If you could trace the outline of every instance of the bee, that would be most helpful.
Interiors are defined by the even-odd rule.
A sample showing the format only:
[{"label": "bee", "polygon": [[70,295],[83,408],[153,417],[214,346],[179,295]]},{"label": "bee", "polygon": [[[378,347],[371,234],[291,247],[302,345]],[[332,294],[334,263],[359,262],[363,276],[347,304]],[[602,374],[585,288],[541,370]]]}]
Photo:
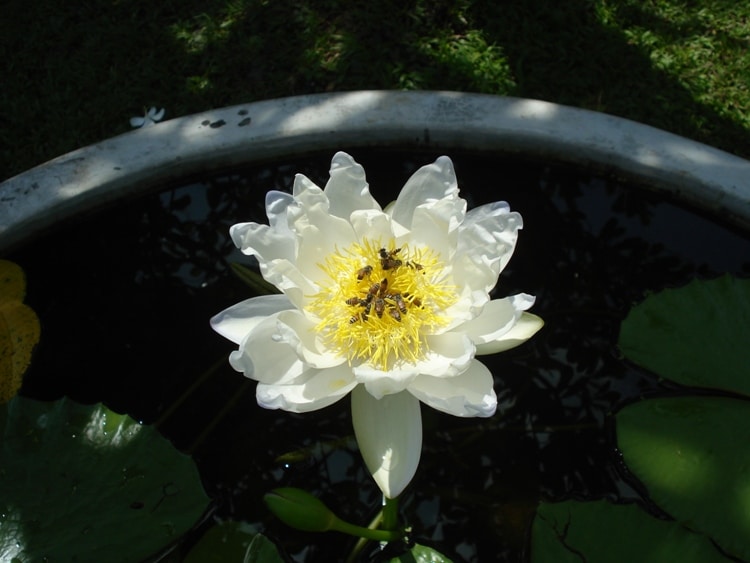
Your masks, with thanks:
[{"label": "bee", "polygon": [[390,316],[395,319],[395,320],[400,322],[401,320],[401,314],[397,308],[391,307],[388,311]]},{"label": "bee", "polygon": [[377,297],[374,301],[374,305],[375,311],[379,318],[382,318],[383,313],[385,309],[386,304],[384,299],[380,297]]},{"label": "bee", "polygon": [[376,282],[370,286],[368,293],[366,298],[370,298],[371,299],[378,294],[381,287],[381,283]]},{"label": "bee", "polygon": [[388,285],[388,280],[387,278],[383,278],[380,283],[380,285],[379,296],[382,297],[387,294],[386,293]]},{"label": "bee", "polygon": [[417,307],[421,307],[422,306],[422,302],[420,298],[416,297],[414,297],[411,301],[412,305]]},{"label": "bee", "polygon": [[387,270],[394,269],[402,265],[402,261],[396,258],[396,255],[400,252],[401,248],[397,248],[391,251],[386,251],[385,247],[379,250],[381,264],[382,270]]},{"label": "bee", "polygon": [[365,300],[363,307],[364,307],[364,311],[361,313],[362,321],[367,321],[369,315],[371,310],[372,304],[372,299],[368,299],[370,300]]},{"label": "bee", "polygon": [[379,292],[380,284],[377,283],[372,285],[367,295],[363,298],[356,296],[351,297],[345,300],[345,303],[350,306],[358,306],[362,307],[362,311],[356,313],[349,318],[349,323],[353,324],[360,320],[363,322],[367,321],[372,307],[373,300]]},{"label": "bee", "polygon": [[[407,312],[406,305],[401,294],[398,293],[390,295],[390,297],[395,303],[399,310],[401,314],[405,314]],[[401,319],[396,319],[399,320]]]},{"label": "bee", "polygon": [[358,280],[361,280],[365,278],[370,276],[373,270],[372,266],[368,264],[363,267],[356,272],[356,276]]},{"label": "bee", "polygon": [[408,261],[407,260],[406,265],[418,271],[420,271],[424,269],[424,267],[420,264],[416,262],[412,261]]}]

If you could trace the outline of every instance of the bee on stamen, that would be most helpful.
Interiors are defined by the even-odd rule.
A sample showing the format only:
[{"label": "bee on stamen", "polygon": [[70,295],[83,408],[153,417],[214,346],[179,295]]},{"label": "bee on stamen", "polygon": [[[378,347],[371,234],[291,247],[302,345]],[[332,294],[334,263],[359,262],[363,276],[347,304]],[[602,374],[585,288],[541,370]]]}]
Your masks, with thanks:
[{"label": "bee on stamen", "polygon": [[349,324],[353,324],[357,322],[359,320],[360,316],[360,314],[358,313],[354,315],[349,319]]},{"label": "bee on stamen", "polygon": [[[390,297],[396,304],[401,314],[405,314],[407,312],[406,305],[401,294],[398,293],[390,295]],[[401,319],[396,319],[399,320]]]},{"label": "bee on stamen", "polygon": [[380,297],[377,297],[374,302],[375,311],[379,318],[382,318],[383,313],[385,309],[386,304],[384,299]]},{"label": "bee on stamen", "polygon": [[386,293],[388,285],[388,280],[387,278],[383,278],[380,283],[379,297],[383,297]]},{"label": "bee on stamen", "polygon": [[422,306],[422,302],[420,298],[416,297],[415,297],[411,300],[411,304],[416,307],[420,307]]},{"label": "bee on stamen", "polygon": [[368,264],[363,267],[356,272],[356,276],[358,280],[361,280],[365,278],[370,276],[373,270],[372,266]]},{"label": "bee on stamen", "polygon": [[400,322],[401,320],[401,315],[398,309],[391,307],[388,311],[390,316],[395,319],[395,320]]},{"label": "bee on stamen", "polygon": [[371,310],[372,304],[372,299],[370,299],[365,302],[364,306],[364,310],[361,314],[361,315],[363,322],[367,320]]},{"label": "bee on stamen", "polygon": [[382,270],[396,269],[404,263],[395,257],[402,249],[398,248],[387,252],[385,248],[381,248],[379,252]]},{"label": "bee on stamen", "polygon": [[370,288],[368,293],[368,297],[370,295],[374,296],[377,295],[381,287],[381,283],[380,283],[375,282]]},{"label": "bee on stamen", "polygon": [[345,301],[347,305],[353,306],[356,305],[363,305],[363,300],[358,297],[355,296],[350,298]]},{"label": "bee on stamen", "polygon": [[423,270],[423,266],[420,264],[413,261],[408,261],[407,260],[406,265],[418,271],[419,271]]}]

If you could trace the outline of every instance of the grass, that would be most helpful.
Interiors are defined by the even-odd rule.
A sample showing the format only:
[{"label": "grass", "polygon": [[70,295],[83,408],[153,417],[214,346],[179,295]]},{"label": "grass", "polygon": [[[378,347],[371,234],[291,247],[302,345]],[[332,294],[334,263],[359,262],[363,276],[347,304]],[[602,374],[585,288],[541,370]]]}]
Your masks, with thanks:
[{"label": "grass", "polygon": [[610,113],[659,127],[750,158],[750,0],[374,0],[356,3],[342,0],[94,0],[87,3],[35,0],[32,10],[26,0],[5,0],[0,28],[0,58],[4,66],[0,97],[0,180],[71,150],[129,130],[128,119],[152,105],[167,108],[167,119],[211,108],[269,98],[326,91],[364,89],[447,89],[536,98]]}]

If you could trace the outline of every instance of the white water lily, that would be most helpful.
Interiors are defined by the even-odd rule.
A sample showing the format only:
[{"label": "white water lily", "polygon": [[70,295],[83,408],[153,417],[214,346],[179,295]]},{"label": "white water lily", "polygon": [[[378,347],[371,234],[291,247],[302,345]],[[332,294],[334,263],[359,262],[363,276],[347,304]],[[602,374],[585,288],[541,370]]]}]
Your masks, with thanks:
[{"label": "white water lily", "polygon": [[395,202],[384,210],[371,196],[362,166],[342,151],[333,156],[329,180],[323,190],[303,175],[296,175],[292,194],[272,190],[265,199],[269,224],[238,223],[229,230],[233,241],[243,252],[257,257],[263,277],[281,291],[281,295],[255,297],[234,305],[210,320],[215,330],[240,346],[229,356],[232,367],[257,381],[257,403],[266,408],[303,412],[324,408],[351,393],[354,430],[364,461],[386,498],[397,497],[415,475],[420,456],[422,440],[420,402],[458,417],[492,416],[498,406],[491,373],[475,356],[503,351],[523,343],[542,327],[542,319],[527,312],[535,299],[526,293],[491,301],[489,293],[512,254],[523,219],[504,202],[487,204],[466,212],[466,201],[460,198],[452,162],[447,156],[419,169],[406,183]]},{"label": "white water lily", "polygon": [[144,114],[144,116],[138,116],[130,118],[130,125],[134,128],[139,128],[154,125],[159,121],[162,120],[165,114],[165,107],[159,110],[155,107],[150,107]]}]

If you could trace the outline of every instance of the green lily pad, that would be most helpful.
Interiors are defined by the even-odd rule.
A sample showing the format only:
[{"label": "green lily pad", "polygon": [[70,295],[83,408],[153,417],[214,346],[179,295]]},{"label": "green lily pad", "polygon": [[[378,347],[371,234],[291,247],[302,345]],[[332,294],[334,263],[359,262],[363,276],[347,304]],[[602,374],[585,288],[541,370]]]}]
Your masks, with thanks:
[{"label": "green lily pad", "polygon": [[693,533],[675,522],[660,520],[650,515],[636,505],[615,505],[605,501],[587,502],[568,501],[559,503],[541,503],[532,526],[531,563],[579,563],[583,561],[617,563],[662,563],[666,562],[697,563],[728,562],[705,536]]},{"label": "green lily pad", "polygon": [[0,409],[0,561],[86,561],[131,562],[142,560],[175,541],[200,518],[209,503],[195,466],[189,457],[179,452],[155,430],[99,405],[85,406],[66,399],[51,403],[16,397]]},{"label": "green lily pad", "polygon": [[452,560],[448,558],[439,552],[429,547],[418,544],[415,544],[404,554],[390,560],[390,563],[452,563]]},{"label": "green lily pad", "polygon": [[[183,563],[241,563],[245,557],[258,534],[252,526],[244,522],[226,521],[215,525],[208,530],[186,556]],[[262,541],[253,549],[258,549]]]},{"label": "green lily pad", "polygon": [[666,290],[650,296],[642,303],[632,309],[622,325],[619,341],[620,348],[627,358],[665,378],[690,386],[718,388],[750,395],[750,347],[748,343],[750,320],[750,281],[725,276],[711,281],[694,281],[682,288]]},{"label": "green lily pad", "polygon": [[694,396],[688,397],[652,399],[630,405],[616,415],[618,443],[628,467],[646,486],[650,497],[680,523],[710,536],[725,550],[744,559],[750,558],[750,402],[730,398]]},{"label": "green lily pad", "polygon": [[285,563],[273,542],[265,536],[261,534],[257,534],[253,539],[244,557],[243,563]]}]

